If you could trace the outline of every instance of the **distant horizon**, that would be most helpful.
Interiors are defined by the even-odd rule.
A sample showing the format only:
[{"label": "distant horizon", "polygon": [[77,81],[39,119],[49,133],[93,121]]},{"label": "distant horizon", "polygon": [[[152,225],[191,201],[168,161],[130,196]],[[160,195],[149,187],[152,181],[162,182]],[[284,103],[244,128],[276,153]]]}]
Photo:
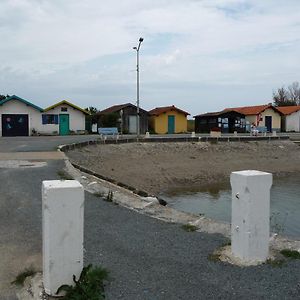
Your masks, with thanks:
[{"label": "distant horizon", "polygon": [[296,0],[251,1],[241,0],[185,0],[148,1],[144,0],[112,0],[104,5],[100,1],[90,0],[79,2],[70,0],[60,1],[27,0],[19,1],[2,0],[0,15],[1,19],[0,34],[3,42],[0,46],[1,67],[0,94],[16,95],[40,106],[45,107],[62,100],[67,100],[83,108],[93,106],[101,110],[113,105],[129,102],[136,105],[136,53],[132,48],[138,44],[139,37],[144,37],[140,50],[140,106],[148,111],[156,107],[174,105],[194,115],[221,110],[227,107],[262,105],[272,102],[272,94],[276,89],[300,80],[300,2]]}]

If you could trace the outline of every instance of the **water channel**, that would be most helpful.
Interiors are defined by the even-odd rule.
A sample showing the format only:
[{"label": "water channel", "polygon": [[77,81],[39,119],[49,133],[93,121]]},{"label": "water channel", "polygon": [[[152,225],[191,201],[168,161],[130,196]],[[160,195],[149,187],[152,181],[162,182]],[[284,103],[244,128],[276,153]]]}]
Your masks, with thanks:
[{"label": "water channel", "polygon": [[[231,191],[229,183],[213,185],[206,189],[184,188],[180,188],[169,191],[162,196],[168,202],[168,206],[172,207],[178,210],[206,216],[213,219],[227,222],[231,222]],[[281,178],[275,178],[273,184],[271,191],[271,218],[270,216],[271,231],[284,235],[300,239],[300,175],[298,176],[292,176]]]}]

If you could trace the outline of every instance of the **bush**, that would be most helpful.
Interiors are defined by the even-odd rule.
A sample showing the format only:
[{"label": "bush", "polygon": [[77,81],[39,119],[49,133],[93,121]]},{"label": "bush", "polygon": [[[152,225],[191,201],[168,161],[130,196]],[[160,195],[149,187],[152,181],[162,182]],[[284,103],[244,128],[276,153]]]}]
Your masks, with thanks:
[{"label": "bush", "polygon": [[70,300],[88,299],[91,300],[101,300],[105,299],[104,288],[104,281],[108,279],[108,272],[106,269],[99,267],[92,267],[92,265],[87,266],[83,268],[83,269],[78,280],[76,280],[76,276],[73,274],[73,280],[75,284],[74,286],[70,285],[63,285],[56,291],[57,296],[60,292],[66,292],[65,296],[61,299]]}]

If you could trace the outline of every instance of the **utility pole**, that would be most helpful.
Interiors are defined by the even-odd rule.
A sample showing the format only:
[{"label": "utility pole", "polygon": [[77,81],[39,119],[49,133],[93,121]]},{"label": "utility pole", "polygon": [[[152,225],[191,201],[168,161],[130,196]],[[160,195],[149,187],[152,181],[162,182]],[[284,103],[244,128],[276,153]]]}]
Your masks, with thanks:
[{"label": "utility pole", "polygon": [[139,138],[140,134],[140,112],[139,89],[139,52],[141,44],[142,43],[144,39],[141,37],[140,37],[138,46],[137,47],[133,47],[134,50],[136,50],[136,55],[137,53],[136,60],[137,66],[136,70],[137,74],[137,102],[136,100],[137,106],[137,138]]}]

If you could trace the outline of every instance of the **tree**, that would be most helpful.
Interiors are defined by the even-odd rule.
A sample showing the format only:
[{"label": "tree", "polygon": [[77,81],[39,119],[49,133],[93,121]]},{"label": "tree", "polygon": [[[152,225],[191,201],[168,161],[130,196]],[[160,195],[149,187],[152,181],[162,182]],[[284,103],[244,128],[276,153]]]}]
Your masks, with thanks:
[{"label": "tree", "polygon": [[91,115],[93,115],[97,113],[98,111],[98,109],[94,107],[90,106],[90,107],[84,109],[87,111],[91,113]]},{"label": "tree", "polygon": [[283,85],[280,89],[279,87],[276,92],[273,92],[273,101],[275,106],[291,106],[300,105],[300,87],[298,82],[294,82],[286,89]]},{"label": "tree", "polygon": [[97,123],[97,119],[96,115],[98,111],[98,109],[94,107],[91,106],[84,109],[90,113],[90,115],[85,118],[89,121],[87,122],[90,122],[91,124],[93,123]]},{"label": "tree", "polygon": [[4,96],[6,95],[1,95],[0,93],[0,101],[1,101],[9,97],[9,95]]},{"label": "tree", "polygon": [[293,82],[288,88],[289,97],[291,101],[295,101],[297,104],[298,106],[300,103],[300,89],[299,82]]},{"label": "tree", "polygon": [[104,127],[118,127],[118,121],[120,117],[118,113],[110,113],[101,116],[101,125]]},{"label": "tree", "polygon": [[98,123],[97,122],[97,115],[96,115],[98,111],[98,109],[94,107],[91,106],[84,109],[90,113],[91,114],[86,116],[86,126],[85,126],[87,131],[90,132],[91,132],[92,128],[92,124]]}]

